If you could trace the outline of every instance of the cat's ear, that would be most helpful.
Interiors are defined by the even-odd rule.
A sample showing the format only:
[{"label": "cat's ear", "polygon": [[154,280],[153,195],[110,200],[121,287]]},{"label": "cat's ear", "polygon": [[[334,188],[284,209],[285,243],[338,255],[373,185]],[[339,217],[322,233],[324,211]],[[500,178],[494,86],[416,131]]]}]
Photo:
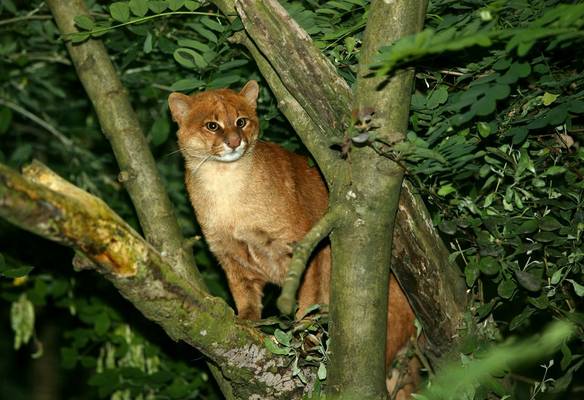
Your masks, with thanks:
[{"label": "cat's ear", "polygon": [[259,86],[256,80],[250,80],[241,90],[239,94],[245,97],[249,104],[255,108],[256,106],[257,99],[259,94]]},{"label": "cat's ear", "polygon": [[181,125],[184,121],[190,110],[191,102],[191,98],[188,96],[181,93],[176,92],[169,95],[168,101],[169,107],[174,121]]}]

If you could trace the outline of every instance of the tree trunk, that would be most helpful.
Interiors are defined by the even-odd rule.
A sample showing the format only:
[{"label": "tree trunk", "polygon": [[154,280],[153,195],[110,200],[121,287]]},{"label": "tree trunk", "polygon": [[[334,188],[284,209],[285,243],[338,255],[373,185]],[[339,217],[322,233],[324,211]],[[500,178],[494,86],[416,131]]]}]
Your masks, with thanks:
[{"label": "tree trunk", "polygon": [[[339,398],[353,399],[361,394],[365,398],[387,398],[385,382],[385,338],[387,330],[387,306],[392,236],[404,172],[401,166],[387,158],[380,156],[369,146],[353,146],[347,160],[350,173],[332,188],[331,205],[343,201],[350,210],[343,223],[331,234],[333,262],[331,297],[331,360],[329,368],[329,392]],[[355,123],[361,126],[361,135],[374,134],[385,143],[395,144],[404,139],[408,123],[409,101],[402,101],[410,98],[413,71],[401,71],[384,84],[384,78],[369,78],[369,66],[380,47],[393,42],[401,37],[421,30],[426,8],[425,2],[400,0],[388,3],[382,0],[374,0],[370,6],[369,17],[360,54],[359,72],[352,106]]]}]

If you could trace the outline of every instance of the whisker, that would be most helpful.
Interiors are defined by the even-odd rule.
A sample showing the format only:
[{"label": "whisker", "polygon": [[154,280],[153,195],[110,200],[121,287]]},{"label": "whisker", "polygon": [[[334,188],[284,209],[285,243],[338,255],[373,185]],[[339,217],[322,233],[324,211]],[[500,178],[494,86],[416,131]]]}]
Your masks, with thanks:
[{"label": "whisker", "polygon": [[177,150],[170,152],[169,153],[164,155],[163,157],[169,157],[174,155],[180,152],[182,150],[178,149]]},{"label": "whisker", "polygon": [[205,161],[206,162],[211,156],[212,155],[207,155],[206,157],[202,159],[192,171],[193,174],[195,174]]}]

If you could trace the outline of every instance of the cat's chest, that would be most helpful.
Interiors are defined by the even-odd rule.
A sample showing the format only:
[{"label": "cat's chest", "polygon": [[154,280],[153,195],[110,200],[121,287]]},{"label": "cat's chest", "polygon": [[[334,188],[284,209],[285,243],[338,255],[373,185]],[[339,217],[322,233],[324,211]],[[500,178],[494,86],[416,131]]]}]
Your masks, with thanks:
[{"label": "cat's chest", "polygon": [[243,225],[249,217],[250,212],[253,212],[253,194],[249,187],[249,178],[243,168],[238,168],[234,165],[228,165],[222,168],[208,169],[202,171],[192,178],[189,190],[195,211],[200,223],[205,228],[216,230],[221,228],[231,229],[236,225]]}]

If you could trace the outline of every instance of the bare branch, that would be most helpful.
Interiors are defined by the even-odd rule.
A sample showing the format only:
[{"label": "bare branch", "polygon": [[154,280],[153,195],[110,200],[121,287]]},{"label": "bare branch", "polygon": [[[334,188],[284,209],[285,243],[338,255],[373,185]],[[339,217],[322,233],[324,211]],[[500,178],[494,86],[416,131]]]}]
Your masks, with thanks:
[{"label": "bare branch", "polygon": [[[110,142],[120,168],[123,183],[131,198],[147,240],[172,260],[171,265],[187,280],[195,287],[203,288],[204,284],[196,268],[192,252],[184,249],[182,235],[174,211],[139,123],[137,116],[132,107],[126,91],[120,81],[103,44],[98,40],[89,40],[80,44],[67,43],[67,48],[82,83],[95,109],[104,134]],[[62,35],[76,32],[74,17],[81,15],[90,15],[83,0],[48,0],[47,2]]]},{"label": "bare branch", "polygon": [[349,116],[345,113],[339,114],[337,110],[349,110],[351,94],[347,84],[336,72],[335,68],[313,43],[309,35],[293,20],[276,0],[239,0],[234,4],[246,30],[263,55],[270,63],[286,88],[303,107],[313,121],[319,128],[318,134],[325,136],[342,136],[347,125]]},{"label": "bare branch", "polygon": [[344,203],[339,203],[329,210],[311,229],[295,247],[293,257],[290,264],[288,272],[283,284],[282,291],[277,301],[277,306],[281,313],[286,315],[291,314],[294,310],[296,295],[298,288],[309,258],[316,247],[336,226],[345,216],[346,210]]}]

